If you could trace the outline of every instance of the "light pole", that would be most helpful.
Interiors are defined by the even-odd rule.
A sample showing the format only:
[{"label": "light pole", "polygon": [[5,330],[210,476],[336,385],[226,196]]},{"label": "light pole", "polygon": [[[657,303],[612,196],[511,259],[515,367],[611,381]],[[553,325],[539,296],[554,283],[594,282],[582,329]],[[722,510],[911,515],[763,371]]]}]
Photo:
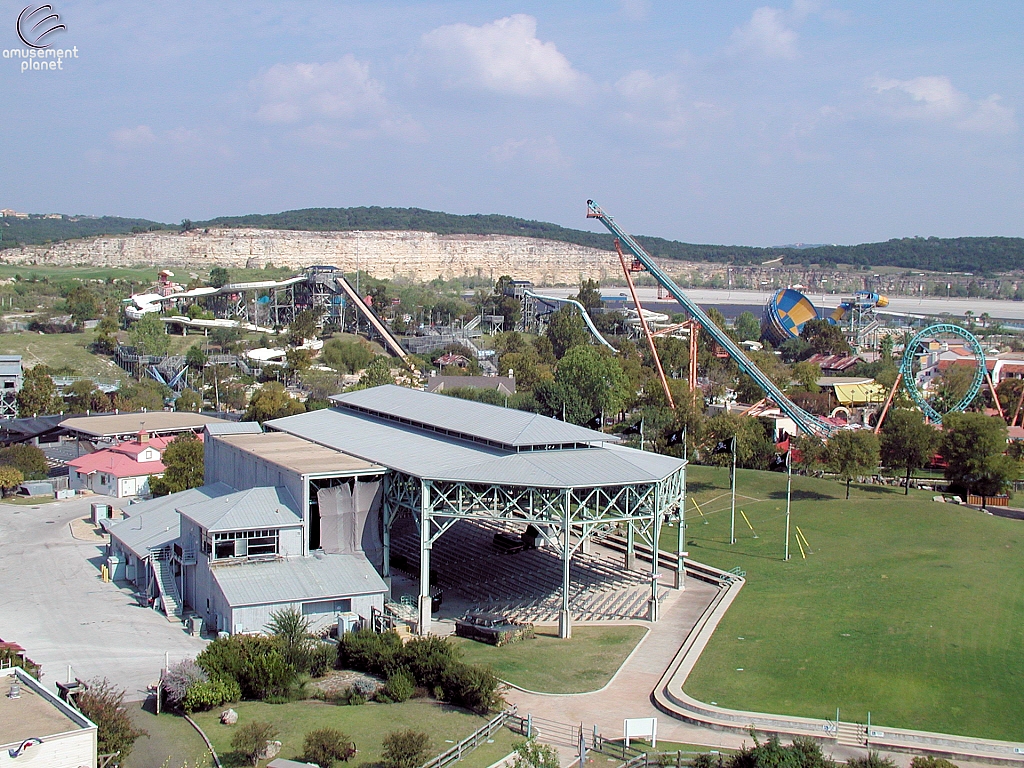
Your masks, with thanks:
[{"label": "light pole", "polygon": [[787,483],[786,514],[786,526],[785,555],[784,560],[787,561],[790,559],[789,545],[790,539],[790,524],[791,502],[791,448],[786,451]]},{"label": "light pole", "polygon": [[736,437],[733,436],[731,442],[732,461],[731,472],[731,510],[730,533],[730,544],[735,544],[736,540],[735,535],[735,513],[736,491]]}]

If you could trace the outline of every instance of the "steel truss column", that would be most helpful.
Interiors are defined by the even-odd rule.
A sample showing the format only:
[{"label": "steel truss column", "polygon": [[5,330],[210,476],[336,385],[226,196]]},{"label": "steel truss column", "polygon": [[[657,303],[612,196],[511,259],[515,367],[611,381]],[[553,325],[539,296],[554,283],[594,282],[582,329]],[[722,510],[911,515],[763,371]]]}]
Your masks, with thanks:
[{"label": "steel truss column", "polygon": [[569,606],[570,594],[570,571],[572,550],[571,545],[571,518],[570,489],[565,489],[562,493],[562,550],[561,554],[562,560],[562,605],[559,615],[559,638],[566,639],[571,638],[571,618]]},{"label": "steel truss column", "polygon": [[432,508],[431,493],[431,485],[429,481],[421,480],[421,491],[419,520],[420,528],[420,586],[418,608],[418,635],[425,636],[429,634],[431,618],[430,572],[430,554],[432,546],[431,535]]},{"label": "steel truss column", "polygon": [[651,537],[651,550],[652,554],[651,561],[651,595],[648,605],[648,617],[651,622],[656,622],[659,617],[658,586],[659,572],[659,541],[663,518],[660,501],[661,497],[661,483],[655,485],[654,494],[653,515]]}]

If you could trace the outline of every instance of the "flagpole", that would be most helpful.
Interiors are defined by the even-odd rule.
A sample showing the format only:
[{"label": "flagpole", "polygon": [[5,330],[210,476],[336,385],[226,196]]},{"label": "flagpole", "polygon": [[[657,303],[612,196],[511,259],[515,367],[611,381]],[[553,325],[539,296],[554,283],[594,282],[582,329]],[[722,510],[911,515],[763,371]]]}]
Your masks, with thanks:
[{"label": "flagpole", "polygon": [[640,450],[643,451],[644,449],[644,420],[642,417],[640,424]]},{"label": "flagpole", "polygon": [[730,544],[736,544],[735,531],[735,512],[736,490],[736,436],[732,437],[732,458],[731,481],[731,512],[730,535]]},{"label": "flagpole", "polygon": [[791,447],[786,454],[787,478],[786,522],[785,556],[783,560],[788,561],[790,558],[789,546],[790,540],[790,523],[791,501],[791,480],[792,476],[791,467]]}]

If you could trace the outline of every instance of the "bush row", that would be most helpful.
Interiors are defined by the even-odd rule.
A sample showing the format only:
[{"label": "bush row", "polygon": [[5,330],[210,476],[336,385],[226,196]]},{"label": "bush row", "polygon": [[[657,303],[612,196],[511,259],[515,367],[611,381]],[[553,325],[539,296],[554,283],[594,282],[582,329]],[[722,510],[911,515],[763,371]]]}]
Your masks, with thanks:
[{"label": "bush row", "polygon": [[498,691],[499,681],[489,668],[460,661],[458,650],[444,638],[415,638],[404,644],[395,632],[376,633],[371,630],[359,630],[341,635],[338,648],[338,667],[362,671],[384,678],[388,681],[383,692],[389,699],[401,701],[412,695],[415,686],[425,687],[441,700],[482,713],[495,709],[502,701]]}]

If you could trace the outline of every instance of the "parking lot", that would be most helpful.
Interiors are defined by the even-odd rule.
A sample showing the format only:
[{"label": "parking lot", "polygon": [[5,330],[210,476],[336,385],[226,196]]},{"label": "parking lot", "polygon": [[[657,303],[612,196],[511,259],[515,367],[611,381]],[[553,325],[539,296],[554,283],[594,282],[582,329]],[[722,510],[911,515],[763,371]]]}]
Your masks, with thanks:
[{"label": "parking lot", "polygon": [[105,556],[105,543],[74,539],[69,523],[88,514],[91,502],[113,500],[95,496],[28,506],[0,504],[0,623],[0,638],[20,644],[32,659],[43,666],[43,681],[52,688],[56,680],[66,680],[69,664],[77,678],[105,677],[127,690],[129,700],[144,698],[146,686],[156,681],[167,654],[172,662],[198,653],[206,643],[185,633],[181,625],[169,622],[162,614],[139,606],[129,588],[100,580],[100,566]]}]

